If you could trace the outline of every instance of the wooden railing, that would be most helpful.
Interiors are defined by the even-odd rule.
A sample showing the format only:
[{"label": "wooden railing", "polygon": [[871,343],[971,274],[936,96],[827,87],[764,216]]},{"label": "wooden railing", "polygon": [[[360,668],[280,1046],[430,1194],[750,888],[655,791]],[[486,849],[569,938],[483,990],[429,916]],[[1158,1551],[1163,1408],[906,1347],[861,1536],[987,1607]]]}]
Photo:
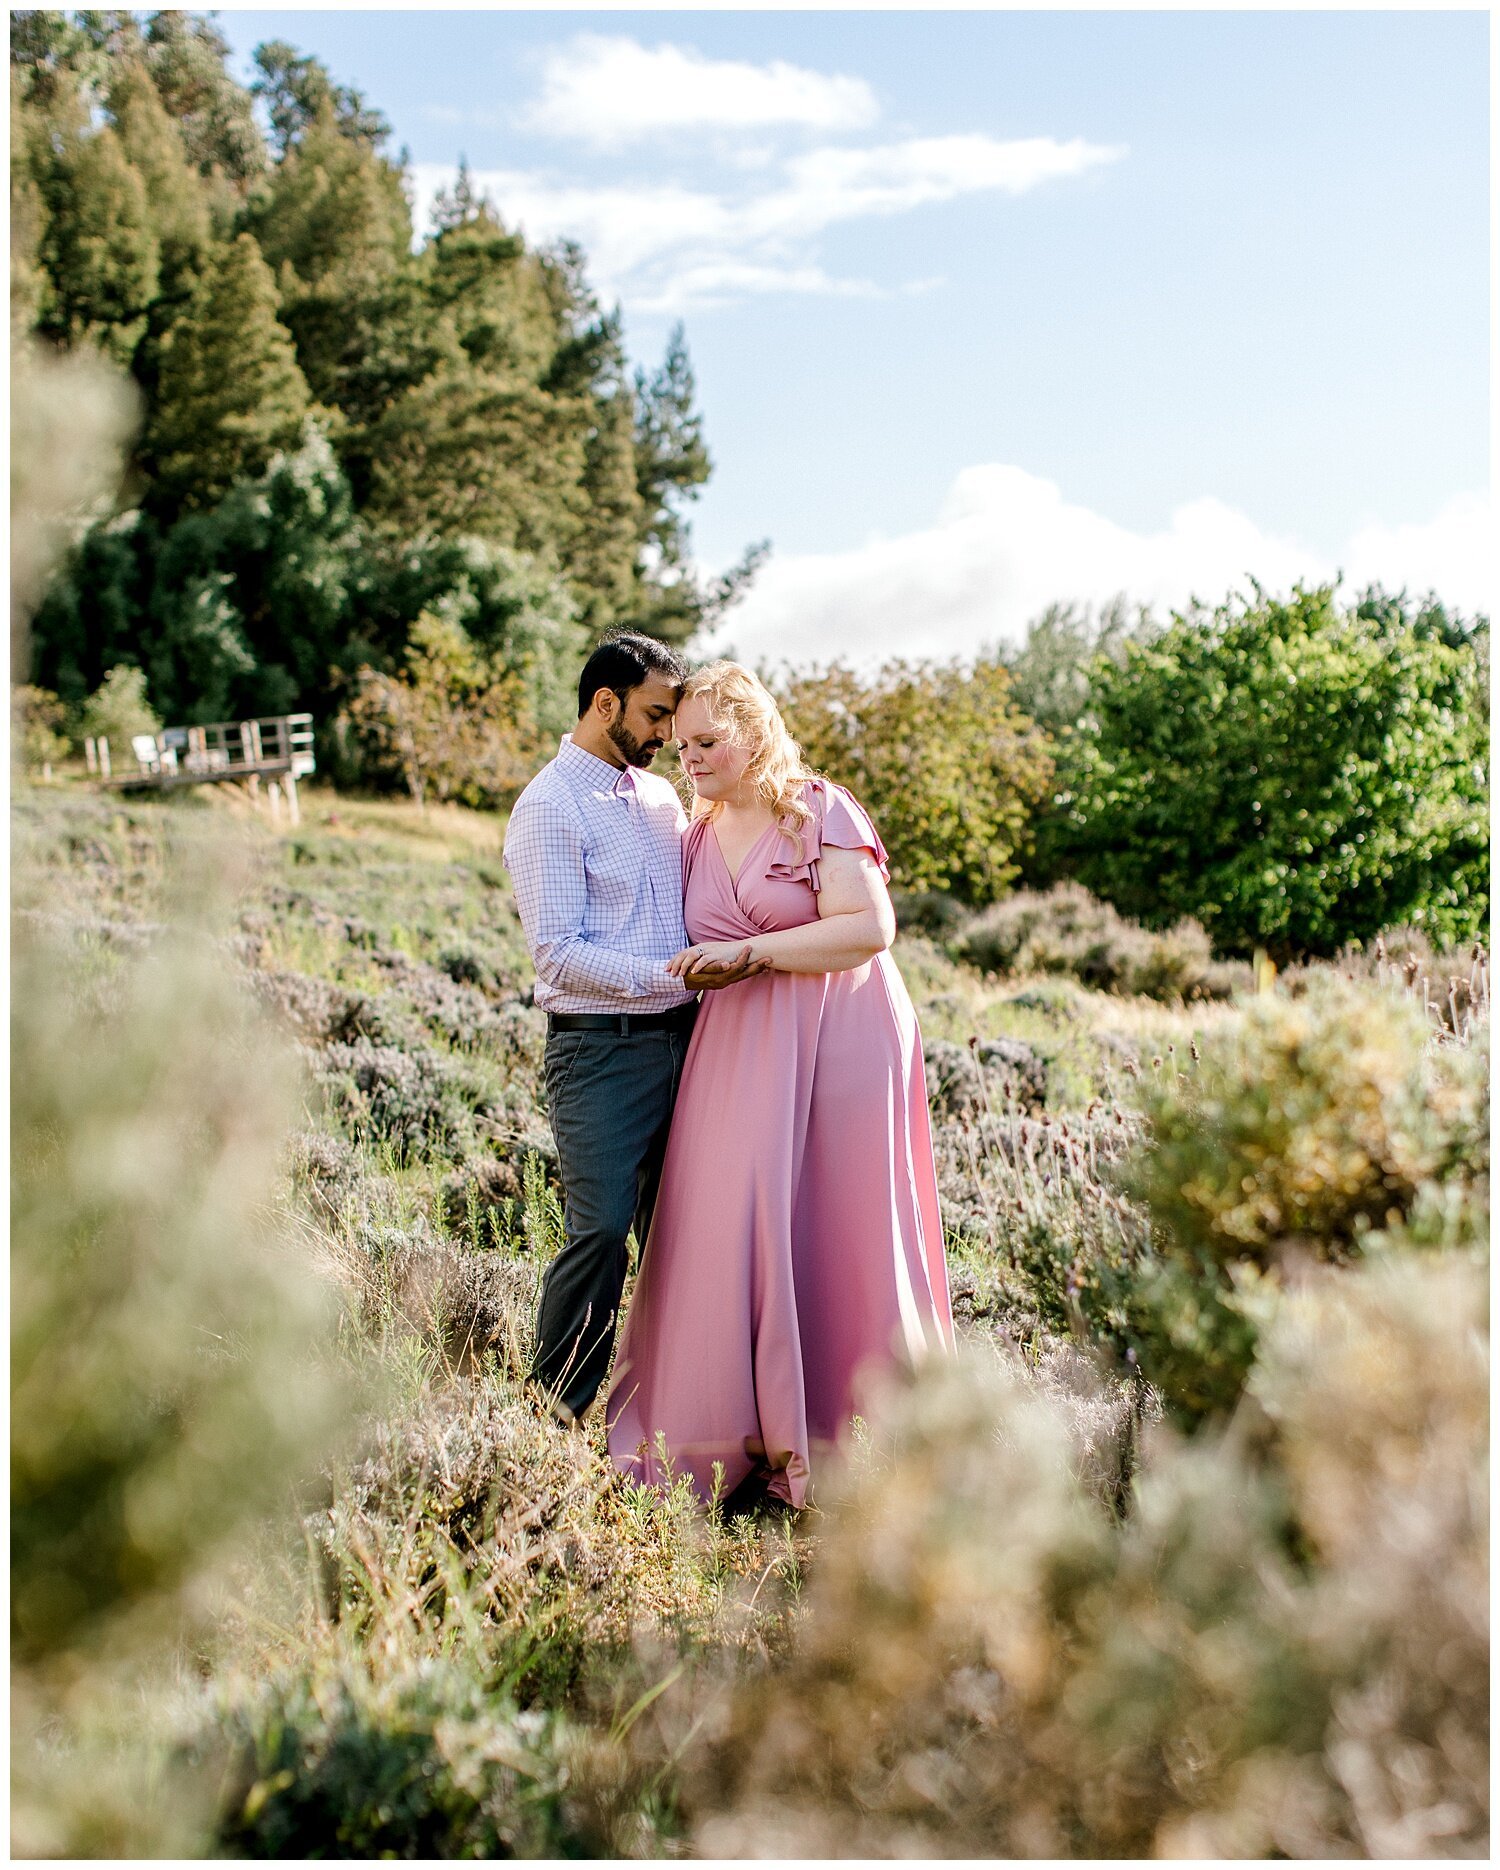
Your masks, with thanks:
[{"label": "wooden railing", "polygon": [[177,785],[244,781],[254,797],[261,779],[267,780],[273,815],[277,815],[283,795],[294,823],[299,819],[295,781],[315,772],[313,718],[307,713],[165,729],[155,735],[138,735],[131,740],[134,770],[116,769],[107,738],[85,740],[87,765],[102,784],[122,789],[168,789]]}]

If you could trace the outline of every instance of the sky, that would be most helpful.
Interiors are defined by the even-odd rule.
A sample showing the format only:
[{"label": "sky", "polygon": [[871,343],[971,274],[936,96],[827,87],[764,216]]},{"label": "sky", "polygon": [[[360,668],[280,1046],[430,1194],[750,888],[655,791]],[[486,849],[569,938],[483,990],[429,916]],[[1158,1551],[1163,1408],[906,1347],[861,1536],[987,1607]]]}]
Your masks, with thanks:
[{"label": "sky", "polygon": [[1050,601],[1099,605],[1118,593],[1156,610],[1343,573],[1347,589],[1375,579],[1468,609],[1490,608],[1488,22],[1485,12],[256,11],[226,8],[218,17],[247,79],[254,45],[277,36],[317,55],[385,113],[406,152],[420,221],[463,155],[507,222],[538,242],[577,237],[601,302],[620,304],[631,359],[653,369],[675,321],[684,323],[715,473],[692,512],[695,551],[706,570],[721,571],[762,538],[772,555],[714,644],[764,664],[957,655],[1016,640]]}]

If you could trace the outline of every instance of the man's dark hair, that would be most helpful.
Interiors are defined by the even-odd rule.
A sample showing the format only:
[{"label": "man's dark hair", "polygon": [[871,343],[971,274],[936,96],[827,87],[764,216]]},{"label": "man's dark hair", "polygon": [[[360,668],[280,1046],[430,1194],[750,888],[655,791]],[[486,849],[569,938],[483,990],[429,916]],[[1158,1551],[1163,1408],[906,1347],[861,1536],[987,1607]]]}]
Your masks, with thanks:
[{"label": "man's dark hair", "polygon": [[578,691],[579,717],[583,718],[599,688],[608,688],[624,703],[626,694],[653,673],[679,688],[686,681],[689,671],[686,663],[675,651],[659,640],[636,632],[620,631],[607,636],[590,655],[581,672]]}]

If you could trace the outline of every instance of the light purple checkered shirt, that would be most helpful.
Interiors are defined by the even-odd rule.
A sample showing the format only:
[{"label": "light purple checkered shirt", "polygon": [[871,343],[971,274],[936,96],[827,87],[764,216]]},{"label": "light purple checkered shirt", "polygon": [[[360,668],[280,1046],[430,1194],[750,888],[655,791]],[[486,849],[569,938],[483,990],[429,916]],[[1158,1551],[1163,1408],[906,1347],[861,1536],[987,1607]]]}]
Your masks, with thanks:
[{"label": "light purple checkered shirt", "polygon": [[504,844],[504,861],[511,875],[519,914],[537,975],[536,1003],[552,1012],[661,1012],[695,998],[663,965],[688,944],[682,913],[681,836],[688,820],[674,789],[666,778],[633,768],[618,769],[564,737],[557,756],[528,783],[511,813]]}]

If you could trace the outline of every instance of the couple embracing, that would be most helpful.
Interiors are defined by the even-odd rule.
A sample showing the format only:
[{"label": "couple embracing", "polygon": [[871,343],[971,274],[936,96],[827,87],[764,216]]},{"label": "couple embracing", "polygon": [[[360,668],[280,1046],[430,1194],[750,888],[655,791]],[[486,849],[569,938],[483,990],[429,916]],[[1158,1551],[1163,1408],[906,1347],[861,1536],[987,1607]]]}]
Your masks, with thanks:
[{"label": "couple embracing", "polygon": [[[694,672],[656,639],[620,632],[596,648],[580,676],[578,725],[516,802],[504,847],[548,1025],[544,1075],[564,1194],[565,1241],[542,1283],[533,1373],[560,1421],[581,1419],[609,1374],[632,1226],[641,1247],[640,1273],[621,1334],[606,1405],[609,1455],[626,1475],[659,1484],[685,1473],[706,1500],[720,1478],[721,1498],[798,1510],[807,1502],[813,1457],[838,1439],[870,1374],[953,1343],[920,1038],[913,1006],[888,950],[894,931],[884,847],[868,816],[846,790],[807,770],[770,694],[749,670],[724,661]],[[671,737],[693,792],[690,818],[670,782],[647,769]]]}]

